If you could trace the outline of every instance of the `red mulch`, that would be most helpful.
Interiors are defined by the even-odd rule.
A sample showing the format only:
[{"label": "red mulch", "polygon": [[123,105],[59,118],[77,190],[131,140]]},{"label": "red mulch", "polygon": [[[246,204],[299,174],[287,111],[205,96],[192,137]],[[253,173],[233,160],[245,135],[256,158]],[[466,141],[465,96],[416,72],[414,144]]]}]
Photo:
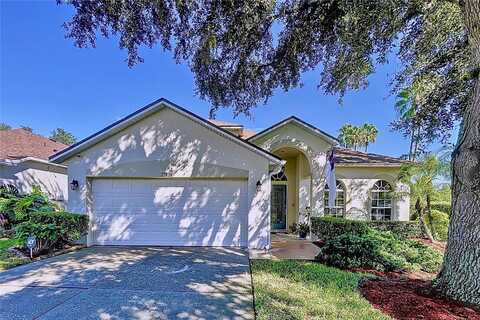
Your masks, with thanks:
[{"label": "red mulch", "polygon": [[[461,304],[438,297],[433,293],[430,280],[421,279],[403,276],[397,273],[387,273],[384,277],[366,280],[360,285],[360,290],[363,296],[376,308],[396,319],[425,319],[438,320],[465,319],[480,320],[480,312]],[[421,274],[419,278],[424,278]]]}]

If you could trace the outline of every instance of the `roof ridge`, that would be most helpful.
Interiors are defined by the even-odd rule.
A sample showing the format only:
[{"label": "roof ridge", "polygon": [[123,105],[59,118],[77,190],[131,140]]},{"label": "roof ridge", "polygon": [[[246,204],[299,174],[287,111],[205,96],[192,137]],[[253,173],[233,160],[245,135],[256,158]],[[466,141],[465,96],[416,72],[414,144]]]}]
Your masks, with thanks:
[{"label": "roof ridge", "polygon": [[387,157],[400,160],[404,160],[399,157],[398,157],[387,155],[376,153],[366,152],[357,150],[349,149],[350,148],[336,146],[335,149],[343,150],[354,153],[358,153],[366,155],[373,155],[378,156]]}]

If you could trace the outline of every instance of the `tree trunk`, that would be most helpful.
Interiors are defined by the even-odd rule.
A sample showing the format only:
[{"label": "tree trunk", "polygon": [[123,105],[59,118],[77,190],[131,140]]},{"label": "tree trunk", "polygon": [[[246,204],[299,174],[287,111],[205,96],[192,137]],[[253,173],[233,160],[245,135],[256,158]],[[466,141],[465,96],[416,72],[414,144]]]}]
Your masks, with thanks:
[{"label": "tree trunk", "polygon": [[459,134],[459,139],[452,158],[452,210],[450,218],[449,233],[443,268],[438,277],[436,287],[444,296],[470,304],[480,306],[480,83],[479,79],[480,63],[480,0],[465,0],[461,2],[470,47],[472,51],[472,58],[476,82],[471,102],[466,108],[463,115],[463,129]]},{"label": "tree trunk", "polygon": [[415,128],[412,128],[412,132],[411,136],[409,152],[409,157],[408,159],[409,161],[413,161],[413,150],[414,138]]},{"label": "tree trunk", "polygon": [[415,206],[419,220],[421,228],[422,228],[422,232],[429,240],[433,242],[434,240],[429,228],[428,227],[425,220],[425,212],[424,208],[421,207],[420,203],[420,199],[417,199]]},{"label": "tree trunk", "polygon": [[431,212],[431,198],[429,194],[428,193],[426,203],[427,201],[426,214],[426,218],[427,216],[429,226],[432,236],[433,239],[437,239],[437,233],[433,222],[433,218]]},{"label": "tree trunk", "polygon": [[418,136],[420,131],[420,128],[418,128],[416,133],[414,137],[414,148],[413,152],[412,161],[416,161],[416,157],[418,148],[418,138],[419,140]]}]

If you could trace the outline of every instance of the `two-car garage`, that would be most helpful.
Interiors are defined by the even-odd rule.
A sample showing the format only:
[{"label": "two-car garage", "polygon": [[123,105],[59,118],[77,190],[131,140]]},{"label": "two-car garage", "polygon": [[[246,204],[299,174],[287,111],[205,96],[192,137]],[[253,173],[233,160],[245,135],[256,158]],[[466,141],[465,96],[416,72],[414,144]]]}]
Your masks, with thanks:
[{"label": "two-car garage", "polygon": [[246,246],[247,230],[247,181],[240,179],[170,179],[166,178],[150,179],[92,179],[94,242],[100,245],[157,245],[180,246]]}]

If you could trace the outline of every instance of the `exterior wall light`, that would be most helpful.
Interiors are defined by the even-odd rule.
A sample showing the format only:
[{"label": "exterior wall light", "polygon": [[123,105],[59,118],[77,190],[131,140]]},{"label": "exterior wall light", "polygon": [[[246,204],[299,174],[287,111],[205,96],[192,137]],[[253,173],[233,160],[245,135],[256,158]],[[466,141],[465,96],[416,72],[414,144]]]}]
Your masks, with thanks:
[{"label": "exterior wall light", "polygon": [[77,190],[79,186],[79,182],[76,180],[74,178],[70,184],[71,190]]}]

